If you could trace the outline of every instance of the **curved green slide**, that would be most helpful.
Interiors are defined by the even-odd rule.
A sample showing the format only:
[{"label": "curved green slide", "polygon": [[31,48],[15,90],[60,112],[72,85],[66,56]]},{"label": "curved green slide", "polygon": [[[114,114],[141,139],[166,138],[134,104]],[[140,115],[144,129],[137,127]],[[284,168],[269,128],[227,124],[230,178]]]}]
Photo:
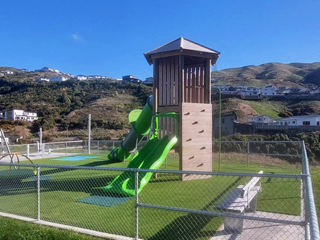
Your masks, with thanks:
[{"label": "curved green slide", "polygon": [[142,110],[134,110],[130,112],[129,117],[130,122],[132,127],[125,139],[121,142],[121,146],[114,148],[108,155],[108,160],[116,162],[126,161],[130,159],[131,155],[136,149],[138,144],[144,136],[150,132],[150,128],[152,120],[153,108],[153,94],[147,100],[147,102]]},{"label": "curved green slide", "polygon": [[[156,135],[153,135],[146,145],[138,152],[135,155],[129,164],[127,168],[152,169],[158,169],[162,165],[165,160],[168,153],[171,149],[178,141],[177,136],[170,139],[166,136],[159,140]],[[130,196],[135,196],[135,173],[132,171],[126,171],[116,177],[109,185],[103,188],[107,192]],[[139,194],[153,176],[153,172],[139,172],[139,179],[138,183],[139,185],[138,190]]]}]

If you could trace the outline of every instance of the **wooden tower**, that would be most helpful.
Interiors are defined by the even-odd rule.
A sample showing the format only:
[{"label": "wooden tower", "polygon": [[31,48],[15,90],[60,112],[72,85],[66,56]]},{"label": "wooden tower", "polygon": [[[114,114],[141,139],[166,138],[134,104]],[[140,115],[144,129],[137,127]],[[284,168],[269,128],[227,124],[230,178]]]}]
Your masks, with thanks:
[{"label": "wooden tower", "polygon": [[[180,118],[179,147],[180,170],[191,171],[212,171],[212,116],[211,93],[211,65],[215,65],[220,53],[216,51],[182,37],[177,39],[144,54],[149,64],[153,64],[153,75],[154,81],[153,85],[154,103],[154,113],[169,112],[174,112],[179,113]],[[159,124],[159,130],[160,136],[176,134],[174,120],[169,118],[162,118]],[[188,176],[183,176],[183,180],[188,180]]]}]

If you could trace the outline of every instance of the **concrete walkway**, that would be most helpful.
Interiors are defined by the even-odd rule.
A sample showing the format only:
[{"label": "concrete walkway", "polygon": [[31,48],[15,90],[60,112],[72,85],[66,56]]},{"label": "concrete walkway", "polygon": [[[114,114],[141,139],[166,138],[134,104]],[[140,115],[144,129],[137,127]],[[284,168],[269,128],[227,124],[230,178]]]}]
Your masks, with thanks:
[{"label": "concrete walkway", "polygon": [[[305,230],[303,226],[293,225],[287,225],[283,224],[260,221],[248,220],[244,220],[243,230],[241,234],[232,233],[229,231],[224,230],[223,225],[222,226],[211,240],[258,240],[256,239],[267,240],[271,239],[274,240],[286,240],[290,239],[301,240],[305,239]],[[280,220],[287,220],[299,222],[301,221],[301,216],[296,216],[281,214],[262,212],[257,212],[255,213],[247,213],[248,216],[253,215],[258,216],[262,218],[272,218]]]}]

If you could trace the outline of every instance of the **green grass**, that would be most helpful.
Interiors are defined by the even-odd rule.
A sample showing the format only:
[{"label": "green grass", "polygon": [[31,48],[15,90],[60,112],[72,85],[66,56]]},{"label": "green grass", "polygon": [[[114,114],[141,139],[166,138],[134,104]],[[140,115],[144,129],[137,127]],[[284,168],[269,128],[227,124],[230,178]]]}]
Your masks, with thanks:
[{"label": "green grass", "polygon": [[282,112],[287,109],[284,103],[280,101],[268,101],[264,100],[258,101],[243,101],[242,99],[242,101],[250,106],[260,115],[266,115],[271,117],[275,119],[279,119],[280,117],[277,115],[281,112]]},{"label": "green grass", "polygon": [[[41,181],[41,219],[111,233],[134,237],[134,198],[122,204],[111,207],[105,207],[81,203],[76,201],[91,195],[103,195],[101,188],[109,183],[116,176],[122,171],[80,170],[41,167],[41,176],[50,177],[49,181]],[[139,196],[139,202],[149,204],[212,211],[217,203],[223,199],[231,191],[239,185],[248,182],[249,177],[214,176],[210,178],[200,179],[200,175],[195,176],[196,181],[179,182],[179,175],[159,173],[157,178],[153,178]],[[193,214],[144,208],[139,208],[139,233],[141,238],[156,239],[172,239],[179,234],[187,239],[206,239],[211,238],[222,223],[222,217],[206,217]],[[262,178],[261,182],[263,191],[259,195],[258,210],[263,211],[296,215],[300,214],[300,181],[295,179],[272,179]],[[29,217],[36,218],[36,204],[37,196],[32,171],[27,171],[21,182],[17,182],[14,188],[0,189],[0,211]],[[262,170],[266,173],[300,174],[301,170],[300,165],[292,165],[279,160],[275,161],[267,158],[257,161],[255,157],[251,157],[247,166],[247,155],[236,155],[232,158],[227,154],[222,154],[220,167],[223,172],[251,172],[256,173]],[[90,166],[126,167],[128,163],[108,163],[104,154],[98,158],[75,161],[58,161],[50,159],[35,160],[36,164],[78,165]],[[178,155],[170,154],[161,169],[178,169]],[[213,171],[217,171],[219,166],[216,155],[214,155]],[[158,224],[153,224],[155,219]],[[2,166],[0,170],[4,170]]]},{"label": "green grass", "polygon": [[70,240],[98,240],[102,238],[98,238],[76,233],[72,231],[63,230],[59,230],[55,228],[48,227],[30,223],[12,219],[0,217],[0,227],[1,225],[0,238],[2,240],[17,240],[21,239],[36,240],[44,239],[49,240],[59,239]]}]

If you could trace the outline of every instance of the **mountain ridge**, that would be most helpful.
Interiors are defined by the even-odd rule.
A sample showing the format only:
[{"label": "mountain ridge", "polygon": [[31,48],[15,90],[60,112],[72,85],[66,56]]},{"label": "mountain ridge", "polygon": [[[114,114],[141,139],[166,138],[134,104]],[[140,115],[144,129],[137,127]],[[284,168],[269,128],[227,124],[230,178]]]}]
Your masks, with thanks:
[{"label": "mountain ridge", "polygon": [[300,63],[298,62],[286,64],[274,62],[270,62],[259,65],[251,65],[240,67],[234,68],[230,68],[212,72],[211,76],[213,80],[222,83],[224,82],[228,84],[235,85],[248,85],[251,81],[251,86],[255,86],[260,87],[264,85],[274,85],[277,87],[281,86],[284,84],[290,87],[294,87],[300,85],[311,84],[315,85],[320,86],[320,62],[308,63]]}]

